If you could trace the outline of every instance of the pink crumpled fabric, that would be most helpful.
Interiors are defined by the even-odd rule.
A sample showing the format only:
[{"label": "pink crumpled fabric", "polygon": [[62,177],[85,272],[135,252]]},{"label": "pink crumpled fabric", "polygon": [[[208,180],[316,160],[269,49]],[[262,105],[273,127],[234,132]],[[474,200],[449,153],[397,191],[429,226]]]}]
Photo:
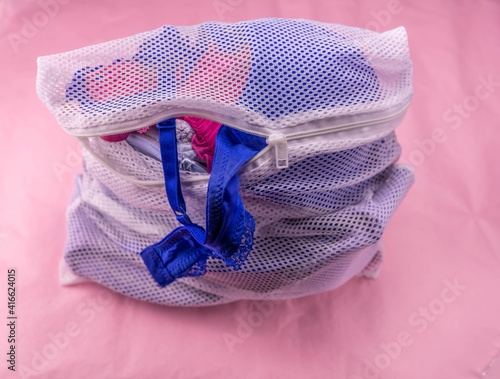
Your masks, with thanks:
[{"label": "pink crumpled fabric", "polygon": [[[206,162],[208,171],[210,174],[215,152],[215,142],[218,130],[221,126],[221,124],[214,121],[202,118],[189,116],[181,117],[180,118],[187,122],[192,127],[195,132],[191,142],[194,149],[200,159]],[[106,136],[101,136],[101,138],[108,142],[119,142],[124,140],[128,137],[130,133],[123,133]],[[138,131],[139,133],[143,133],[148,130],[149,126]]]},{"label": "pink crumpled fabric", "polygon": [[[314,379],[500,379],[500,199],[500,167],[498,147],[500,136],[500,57],[498,53],[500,2],[491,0],[434,1],[386,0],[254,0],[250,1],[90,0],[5,0],[0,3],[0,124],[3,130],[0,145],[0,300],[4,322],[7,310],[7,268],[16,268],[17,372],[6,369],[8,326],[1,326],[0,351],[3,357],[0,378],[45,379],[225,378]],[[305,18],[384,31],[402,25],[407,29],[414,68],[414,99],[397,134],[402,146],[402,161],[414,166],[416,182],[390,222],[383,236],[386,253],[379,277],[374,280],[355,278],[336,290],[302,298],[276,302],[241,301],[208,308],[178,308],[161,306],[130,299],[90,282],[61,287],[58,270],[66,238],[66,211],[73,189],[74,175],[81,172],[81,147],[76,139],[64,133],[35,93],[36,57],[59,53],[153,29],[165,24],[188,25],[209,21],[234,22],[264,17]],[[71,275],[62,273],[62,281],[72,280]]]},{"label": "pink crumpled fabric", "polygon": [[192,146],[199,158],[206,161],[207,165],[207,169],[210,174],[215,152],[215,142],[218,130],[221,126],[221,124],[211,120],[197,117],[185,116],[187,117],[180,117],[189,124],[194,129],[195,133],[192,139]]}]

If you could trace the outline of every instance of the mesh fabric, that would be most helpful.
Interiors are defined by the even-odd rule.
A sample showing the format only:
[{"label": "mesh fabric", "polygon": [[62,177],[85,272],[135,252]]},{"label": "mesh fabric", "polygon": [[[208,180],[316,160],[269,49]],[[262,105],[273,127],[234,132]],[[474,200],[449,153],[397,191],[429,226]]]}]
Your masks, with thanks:
[{"label": "mesh fabric", "polygon": [[[61,54],[38,58],[37,94],[67,132],[80,138],[85,147],[83,156],[84,172],[75,179],[75,189],[68,211],[68,239],[64,254],[65,265],[75,277],[95,281],[134,298],[169,305],[208,305],[243,299],[281,299],[306,295],[335,288],[355,276],[375,277],[383,257],[381,238],[389,220],[414,181],[413,172],[408,166],[395,164],[401,152],[394,130],[401,122],[412,95],[412,69],[404,27],[382,33],[356,28],[306,20],[262,19],[231,24],[212,22],[187,27],[171,26]],[[210,257],[201,265],[191,267],[187,277],[181,278],[162,288],[158,287],[138,253],[162,239],[179,225],[165,194],[162,161],[133,148],[127,141],[112,143],[102,140],[99,136],[135,131],[168,118],[189,115],[208,118],[237,129],[265,137],[278,133],[286,136],[289,168],[277,169],[273,146],[269,145],[239,170],[239,192],[246,210],[253,216],[255,227],[251,251],[236,271],[220,260]],[[190,217],[195,224],[205,224],[208,176],[204,173],[181,171],[182,191]],[[184,143],[192,139],[192,132],[184,121],[177,120],[177,138]],[[240,244],[249,244],[250,236],[245,235]],[[181,265],[177,268],[184,273],[188,268]]]}]

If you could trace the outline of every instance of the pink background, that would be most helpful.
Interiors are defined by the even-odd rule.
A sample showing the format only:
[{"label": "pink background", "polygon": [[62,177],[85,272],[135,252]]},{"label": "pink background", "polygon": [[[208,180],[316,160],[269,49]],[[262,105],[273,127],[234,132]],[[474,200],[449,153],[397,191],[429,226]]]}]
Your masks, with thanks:
[{"label": "pink background", "polygon": [[[108,1],[65,1],[45,9],[37,1],[5,0],[0,3],[0,170],[0,249],[1,315],[6,314],[6,267],[17,267],[18,294],[17,363],[22,372],[11,373],[5,366],[7,327],[0,327],[0,377],[75,378],[379,378],[409,379],[478,378],[486,371],[486,378],[500,378],[500,331],[500,165],[498,141],[500,137],[500,1],[443,1],[328,1],[324,0]],[[271,16],[303,18],[382,30],[406,26],[414,68],[414,101],[398,133],[403,149],[402,161],[408,162],[416,169],[416,183],[392,220],[384,236],[387,257],[377,280],[355,279],[333,292],[268,305],[264,316],[251,301],[198,309],[170,308],[132,300],[88,283],[63,288],[58,281],[58,268],[65,240],[65,210],[69,201],[74,173],[80,172],[80,147],[75,139],[63,132],[35,94],[36,58],[138,33],[168,24],[181,25],[213,20],[230,22]],[[459,281],[458,296],[447,290],[445,282]],[[249,321],[256,326],[250,329],[239,326]],[[25,25],[33,21],[38,24],[35,31]],[[492,80],[488,87],[481,83]]]}]

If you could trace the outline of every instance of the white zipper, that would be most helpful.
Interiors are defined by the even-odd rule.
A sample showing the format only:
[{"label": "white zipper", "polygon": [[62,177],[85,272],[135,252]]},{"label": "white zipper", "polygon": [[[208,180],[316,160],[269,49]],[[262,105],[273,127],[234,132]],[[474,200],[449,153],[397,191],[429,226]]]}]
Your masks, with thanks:
[{"label": "white zipper", "polygon": [[284,168],[288,167],[288,147],[287,142],[289,141],[318,136],[335,132],[344,131],[380,123],[391,121],[401,116],[406,111],[409,106],[409,103],[399,111],[388,116],[353,123],[349,123],[342,125],[337,125],[333,127],[321,129],[313,131],[293,133],[288,135],[286,135],[279,133],[272,134],[266,138],[266,142],[275,149],[276,165],[277,168]]},{"label": "white zipper", "polygon": [[[129,132],[134,132],[162,121],[168,118],[174,118],[188,116],[210,119],[211,120],[228,126],[234,129],[253,135],[266,138],[266,139],[275,134],[280,135],[284,133],[265,133],[252,130],[230,123],[226,121],[222,121],[213,115],[209,116],[190,112],[187,116],[185,112],[183,113],[175,114],[170,114],[168,117],[164,116],[152,118],[146,122],[139,123],[134,126],[114,131],[108,135],[119,134]],[[388,116],[372,119],[365,121],[342,124],[310,132],[301,132],[289,134],[286,135],[287,140],[289,140],[317,135],[324,134],[336,131],[341,131],[390,120],[395,119],[406,111],[411,102],[411,97],[402,108]],[[87,135],[81,135],[81,137],[91,137],[107,135],[109,134],[91,134]]]},{"label": "white zipper", "polygon": [[337,125],[333,127],[312,131],[295,133],[286,136],[288,141],[293,140],[321,135],[339,131],[343,131],[361,127],[376,124],[393,120],[399,117],[406,112],[409,106],[409,103],[402,108],[396,112],[390,115],[383,117],[353,123],[349,123],[342,125]]},{"label": "white zipper", "polygon": [[289,165],[288,156],[288,152],[287,137],[283,134],[271,134],[266,140],[267,144],[274,147],[275,153],[276,167],[280,169],[283,168],[287,168]]},{"label": "white zipper", "polygon": [[[406,111],[409,106],[411,99],[404,106],[396,112],[387,116],[358,122],[353,122],[312,131],[294,133],[286,135],[282,133],[261,133],[224,122],[223,124],[240,131],[253,135],[266,138],[268,146],[263,149],[250,160],[246,163],[248,164],[256,160],[267,152],[272,147],[275,151],[276,167],[280,169],[285,168],[289,166],[288,153],[288,142],[294,140],[313,137],[336,132],[349,130],[380,123],[391,121],[401,116]],[[139,124],[132,129],[128,127],[128,130],[115,132],[114,134],[137,131],[156,122],[149,120],[147,124]],[[202,175],[183,179],[183,182],[194,182],[208,180],[211,175]],[[195,117],[205,118],[207,116],[201,115],[197,115],[191,114]],[[157,119],[156,123],[165,119],[165,117]],[[211,120],[219,122],[212,117]],[[173,118],[178,116],[170,116]]]}]

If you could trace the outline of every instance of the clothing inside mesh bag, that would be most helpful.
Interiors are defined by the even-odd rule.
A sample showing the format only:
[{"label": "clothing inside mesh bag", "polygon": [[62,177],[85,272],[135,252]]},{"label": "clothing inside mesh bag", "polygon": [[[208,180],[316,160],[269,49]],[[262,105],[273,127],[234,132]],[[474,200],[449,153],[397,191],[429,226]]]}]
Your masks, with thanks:
[{"label": "clothing inside mesh bag", "polygon": [[168,117],[198,115],[229,125],[237,125],[256,131],[268,133],[279,130],[302,131],[312,122],[317,129],[344,122],[343,118],[355,115],[362,118],[376,113],[387,114],[411,100],[411,66],[404,27],[381,33],[363,29],[306,20],[278,19],[274,18],[239,22],[234,24],[211,22],[189,27],[170,26],[118,40],[92,46],[66,53],[39,58],[37,89],[40,98],[54,114],[62,126],[73,135],[83,136],[133,131],[138,124],[151,125]]},{"label": "clothing inside mesh bag", "polygon": [[[69,237],[65,258],[71,269],[78,275],[101,283],[115,290],[140,299],[164,304],[181,305],[206,305],[230,301],[240,298],[263,299],[278,299],[303,295],[335,288],[375,263],[379,265],[381,252],[379,241],[387,222],[413,181],[413,175],[408,166],[393,165],[401,152],[393,132],[385,137],[358,147],[298,160],[287,169],[276,170],[274,174],[260,177],[257,169],[250,173],[259,182],[239,188],[246,209],[255,216],[256,226],[253,248],[242,267],[236,272],[218,259],[208,258],[205,275],[194,278],[182,278],[163,288],[158,288],[137,253],[147,246],[156,242],[179,225],[171,210],[162,187],[143,188],[115,176],[89,153],[84,151],[85,172],[77,179],[75,193],[68,212]],[[200,181],[183,188],[188,208],[198,223],[202,223],[205,217],[206,182]],[[147,161],[149,157],[142,155],[141,159]],[[112,146],[127,146],[120,143]]]},{"label": "clothing inside mesh bag", "polygon": [[[74,273],[131,296],[163,304],[206,305],[242,299],[277,299],[305,295],[334,288],[356,275],[374,276],[383,257],[380,239],[389,219],[415,179],[409,166],[395,165],[401,151],[393,131],[402,121],[412,96],[412,67],[404,27],[381,33],[362,29],[307,20],[265,19],[232,23],[210,22],[193,26],[171,26],[61,54],[38,58],[37,93],[65,130],[78,138],[84,147],[84,174],[76,180],[74,196],[68,211],[69,236],[64,259]],[[174,145],[193,142],[183,117],[197,117],[221,126],[215,142],[214,175],[195,166],[189,150]],[[156,146],[147,140],[162,123],[177,118],[175,133],[164,128],[160,140],[161,161]],[[243,135],[239,142],[228,136],[224,141],[226,158],[217,157],[219,135]],[[188,241],[199,250],[172,250],[172,246]],[[222,230],[236,230],[227,239],[209,239]],[[208,171],[214,145],[210,143],[206,159]],[[252,137],[262,142],[250,155]],[[244,162],[238,159],[238,150],[245,154]],[[173,281],[166,265],[172,263]],[[238,227],[233,228],[230,220],[238,220]],[[217,226],[210,229],[210,221],[215,219]],[[218,178],[220,186],[209,185]]]}]

